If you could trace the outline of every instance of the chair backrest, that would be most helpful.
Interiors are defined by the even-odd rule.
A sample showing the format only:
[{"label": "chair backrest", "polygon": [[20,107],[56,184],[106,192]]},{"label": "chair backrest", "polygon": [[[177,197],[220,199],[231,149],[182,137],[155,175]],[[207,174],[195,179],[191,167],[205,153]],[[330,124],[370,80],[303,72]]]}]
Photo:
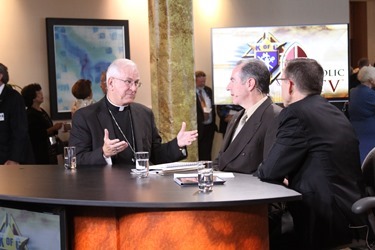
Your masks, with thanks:
[{"label": "chair backrest", "polygon": [[361,167],[362,169],[363,176],[366,184],[366,190],[369,196],[375,196],[375,146],[367,155],[364,160]]},{"label": "chair backrest", "polygon": [[[374,249],[370,246],[370,242],[373,242],[375,238],[375,188],[375,146],[367,155],[364,160],[361,166],[366,189],[366,196],[356,201],[352,206],[352,212],[356,214],[361,215],[367,214],[368,225],[370,230],[366,232],[366,237],[360,236],[361,239],[365,239],[366,245],[368,249]],[[353,247],[357,246],[354,243]],[[361,227],[355,227],[358,228],[363,228]]]}]

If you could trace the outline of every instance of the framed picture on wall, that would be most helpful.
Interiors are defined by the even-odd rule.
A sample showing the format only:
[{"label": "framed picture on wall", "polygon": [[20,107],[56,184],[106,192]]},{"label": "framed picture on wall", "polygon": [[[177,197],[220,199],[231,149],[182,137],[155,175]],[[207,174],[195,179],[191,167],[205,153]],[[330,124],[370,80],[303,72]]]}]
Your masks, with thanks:
[{"label": "framed picture on wall", "polygon": [[75,100],[71,92],[71,88],[76,81],[80,79],[87,79],[92,82],[93,98],[96,101],[100,100],[104,95],[100,87],[100,76],[102,72],[106,70],[113,60],[120,58],[126,58],[130,59],[128,20],[75,19],[65,18],[46,18],[48,57],[49,87],[50,93],[50,102],[51,118],[55,120],[63,120],[71,118],[71,107]]}]

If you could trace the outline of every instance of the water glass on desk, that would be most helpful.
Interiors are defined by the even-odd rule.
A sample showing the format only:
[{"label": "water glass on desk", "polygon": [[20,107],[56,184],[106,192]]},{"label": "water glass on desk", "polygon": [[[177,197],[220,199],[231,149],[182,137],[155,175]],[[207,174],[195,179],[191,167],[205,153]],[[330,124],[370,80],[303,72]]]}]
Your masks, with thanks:
[{"label": "water glass on desk", "polygon": [[213,188],[213,174],[212,161],[201,161],[203,162],[199,162],[198,171],[198,185],[199,191],[204,193],[211,192]]},{"label": "water glass on desk", "polygon": [[147,152],[135,152],[136,169],[138,176],[144,178],[144,177],[148,177],[149,171],[149,153]]},{"label": "water glass on desk", "polygon": [[69,147],[64,147],[64,167],[67,169],[73,170],[76,169],[76,148],[73,146],[67,146]]}]

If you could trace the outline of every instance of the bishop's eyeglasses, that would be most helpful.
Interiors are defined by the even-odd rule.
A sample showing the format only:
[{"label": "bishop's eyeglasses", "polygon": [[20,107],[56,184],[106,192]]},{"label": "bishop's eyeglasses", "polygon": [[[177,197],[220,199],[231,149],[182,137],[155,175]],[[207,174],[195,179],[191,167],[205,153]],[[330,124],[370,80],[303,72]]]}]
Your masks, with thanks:
[{"label": "bishop's eyeglasses", "polygon": [[118,78],[112,77],[115,79],[123,82],[127,87],[131,87],[133,85],[138,88],[142,86],[142,83],[138,80],[133,81],[129,80],[125,80]]}]

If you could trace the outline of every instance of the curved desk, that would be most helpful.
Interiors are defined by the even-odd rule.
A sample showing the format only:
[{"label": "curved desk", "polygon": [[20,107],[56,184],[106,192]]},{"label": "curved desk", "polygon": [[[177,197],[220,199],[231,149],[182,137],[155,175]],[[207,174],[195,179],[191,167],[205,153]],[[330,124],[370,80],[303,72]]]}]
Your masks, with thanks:
[{"label": "curved desk", "polygon": [[302,199],[300,194],[282,186],[261,182],[258,178],[248,175],[235,173],[235,178],[227,178],[225,185],[215,185],[211,193],[200,193],[196,186],[179,186],[173,180],[173,176],[150,175],[149,178],[136,178],[130,174],[130,168],[123,166],[79,166],[76,171],[65,170],[62,166],[50,165],[32,165],[28,166],[0,166],[0,200],[12,202],[63,206],[66,210],[68,221],[69,245],[71,249],[126,249],[130,248],[149,249],[164,249],[168,248],[181,249],[268,249],[268,230],[267,203]]}]

